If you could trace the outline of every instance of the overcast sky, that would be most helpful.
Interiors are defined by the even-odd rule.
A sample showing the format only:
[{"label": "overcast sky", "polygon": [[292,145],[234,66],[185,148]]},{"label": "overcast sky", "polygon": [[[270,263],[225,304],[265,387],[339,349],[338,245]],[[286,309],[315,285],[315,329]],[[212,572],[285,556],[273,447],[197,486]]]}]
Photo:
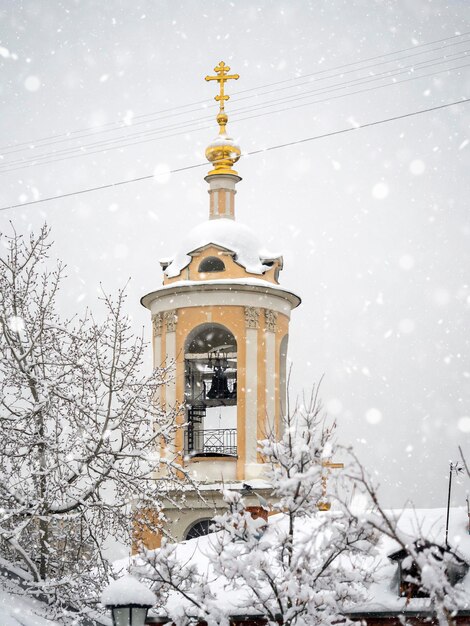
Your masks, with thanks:
[{"label": "overcast sky", "polygon": [[[0,212],[1,231],[11,219],[19,233],[37,229],[45,220],[52,228],[55,254],[67,263],[69,277],[60,296],[66,313],[95,307],[100,281],[111,293],[131,278],[128,305],[138,333],[143,325],[150,336],[150,319],[138,299],[162,283],[158,258],[172,255],[186,231],[208,216],[207,166],[165,176],[166,171],[204,162],[204,148],[216,134],[214,86],[203,79],[222,58],[241,79],[229,87],[229,130],[247,152],[438,106],[470,96],[470,6],[468,1],[254,1],[52,2],[3,0],[0,27],[1,104],[1,207],[157,173],[159,178]],[[244,180],[237,186],[236,217],[256,231],[267,248],[284,253],[285,266],[280,283],[298,293],[304,302],[292,315],[290,342],[294,395],[324,375],[322,398],[330,414],[337,419],[340,440],[353,446],[370,469],[377,472],[387,504],[398,506],[411,499],[420,507],[445,505],[448,461],[457,458],[457,444],[464,445],[470,458],[470,366],[469,343],[470,298],[469,139],[470,103],[240,159],[237,169]],[[455,490],[454,504],[464,505],[465,484]]]}]

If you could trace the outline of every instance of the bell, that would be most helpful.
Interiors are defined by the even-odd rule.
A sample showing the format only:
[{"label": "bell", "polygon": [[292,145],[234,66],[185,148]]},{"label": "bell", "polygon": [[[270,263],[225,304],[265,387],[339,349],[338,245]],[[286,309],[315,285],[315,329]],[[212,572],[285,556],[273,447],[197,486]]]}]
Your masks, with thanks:
[{"label": "bell", "polygon": [[207,395],[208,399],[229,399],[231,395],[228,387],[227,376],[225,372],[225,368],[218,366],[214,366],[214,374],[211,383],[211,387]]}]

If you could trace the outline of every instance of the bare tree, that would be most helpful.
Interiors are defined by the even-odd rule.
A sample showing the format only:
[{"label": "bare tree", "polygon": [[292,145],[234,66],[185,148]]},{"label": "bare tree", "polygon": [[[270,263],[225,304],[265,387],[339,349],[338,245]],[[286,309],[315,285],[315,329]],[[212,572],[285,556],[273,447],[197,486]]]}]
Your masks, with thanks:
[{"label": "bare tree", "polygon": [[[48,229],[44,226],[39,234],[26,239],[16,234],[1,237],[0,286],[0,551],[6,567],[21,567],[31,590],[47,598],[58,616],[62,606],[93,607],[110,568],[103,552],[104,543],[110,538],[130,544],[134,504],[148,506],[157,511],[167,482],[168,491],[177,488],[174,460],[158,456],[159,444],[173,437],[176,409],[164,414],[153,400],[157,391],[168,375],[168,370],[160,369],[145,377],[140,372],[145,345],[142,339],[133,337],[129,318],[124,314],[125,295],[121,290],[114,299],[103,295],[106,318],[103,323],[96,322],[90,312],[71,320],[61,320],[56,311],[56,302],[64,272],[62,264],[52,264],[49,257]],[[168,466],[157,481],[153,472],[163,464]]]}]

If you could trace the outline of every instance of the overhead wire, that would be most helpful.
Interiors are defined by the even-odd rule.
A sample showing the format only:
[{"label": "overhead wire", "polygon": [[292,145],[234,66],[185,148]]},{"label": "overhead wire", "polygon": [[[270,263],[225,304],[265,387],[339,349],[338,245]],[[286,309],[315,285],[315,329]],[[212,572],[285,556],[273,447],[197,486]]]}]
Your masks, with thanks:
[{"label": "overhead wire", "polygon": [[[405,79],[391,83],[370,87],[345,94],[341,94],[334,96],[330,96],[322,100],[318,100],[287,107],[283,109],[280,109],[242,118],[235,120],[238,122],[262,116],[293,110],[307,106],[324,102],[328,102],[345,97],[360,94],[404,83],[436,75],[448,70],[440,70],[430,73]],[[462,69],[470,67],[470,63],[469,63],[451,69]]]},{"label": "overhead wire", "polygon": [[[315,80],[317,82],[325,80],[329,80],[338,76],[344,76],[356,72],[368,70],[383,65],[393,63],[438,51],[450,47],[470,42],[470,38],[466,40],[442,46],[428,50],[423,50],[409,55],[375,63],[358,68],[340,72],[331,76],[324,76]],[[276,93],[284,90],[297,88],[301,86],[312,84],[312,80],[311,80],[289,86],[277,88],[269,91],[266,91],[259,95],[267,95],[271,93]],[[258,93],[253,96],[248,96],[240,98],[234,96],[234,101],[238,102],[242,100],[258,96]],[[419,64],[431,61],[430,59],[419,62]],[[446,54],[439,58],[446,58]],[[462,52],[459,51],[453,54],[459,54]],[[298,80],[306,76],[302,76],[297,79]],[[392,69],[386,71],[393,71]],[[234,92],[239,93],[243,92]]]},{"label": "overhead wire", "polygon": [[[213,117],[205,116],[182,124],[174,124],[135,133],[131,133],[124,138],[108,139],[37,155],[26,158],[22,158],[0,164],[0,173],[15,171],[24,167],[61,161],[60,157],[77,152],[76,156],[86,156],[110,149],[115,149],[128,146],[121,143],[139,137],[147,137],[151,135],[157,135],[173,129],[194,129],[201,123],[208,122]],[[258,104],[245,107],[234,108],[231,113],[232,119],[236,120],[239,114],[268,108],[281,105],[285,102],[293,102],[307,98],[315,94],[330,93],[347,88],[350,85],[360,85],[395,77],[409,71],[420,70],[456,61],[467,56],[470,50],[466,50],[460,53],[455,53],[440,61],[444,57],[439,57],[401,68],[395,71],[389,70],[370,76],[351,79],[335,85],[319,88]],[[90,152],[89,149],[98,146],[102,146],[102,150]],[[462,65],[455,68],[447,68],[441,71],[451,71],[455,69],[461,69]],[[411,77],[417,79],[428,76],[430,74],[420,75]],[[406,81],[395,81],[390,84],[399,84]],[[205,126],[196,129],[202,130]],[[461,55],[452,59],[457,54]],[[45,159],[53,159],[45,162]],[[383,87],[379,84],[377,88]],[[435,64],[430,61],[437,61]],[[16,165],[20,167],[11,167]]]},{"label": "overhead wire", "polygon": [[[378,74],[359,78],[326,88],[310,90],[301,94],[295,94],[281,98],[277,98],[258,105],[254,105],[245,108],[251,110],[271,105],[282,104],[286,102],[295,101],[309,97],[313,94],[326,91],[327,93],[343,89],[345,85],[354,84],[360,85],[365,84],[386,78],[392,78],[395,76],[415,70],[418,65],[423,65],[421,69],[425,69],[439,65],[459,60],[468,56],[470,50],[466,50],[454,59],[447,59],[432,63],[438,59],[433,59],[394,70],[387,70]],[[241,109],[234,109],[234,114],[243,110]],[[449,68],[441,71],[449,71],[454,68]],[[417,76],[419,79],[421,76]]]},{"label": "overhead wire", "polygon": [[[466,97],[460,100],[447,103],[440,105],[387,118],[353,126],[346,128],[296,140],[247,152],[242,156],[253,156],[262,153],[301,144],[367,128],[436,111],[463,104],[470,102],[470,99]],[[0,207],[0,211],[4,211],[33,205],[107,189],[142,181],[156,178],[154,174],[150,174],[134,178],[66,193],[12,205]],[[197,168],[207,166],[207,163],[199,163],[169,170],[167,173],[172,174]]]},{"label": "overhead wire", "polygon": [[[54,154],[77,151],[81,149],[100,144],[115,143],[122,141],[127,141],[132,138],[149,133],[157,132],[163,132],[171,128],[180,128],[183,126],[193,126],[193,121],[182,124],[178,122],[153,129],[149,129],[135,133],[130,133],[128,132],[124,135],[115,139],[105,139],[89,144],[75,146],[67,148],[63,150],[54,151]],[[200,108],[196,108],[178,113],[172,113],[152,121],[159,121],[177,116],[186,115],[193,112],[200,112]],[[113,131],[125,129],[134,128],[141,124],[148,124],[152,122],[147,120],[143,122],[135,122],[127,126],[123,125],[119,128],[112,129]],[[259,92],[251,96],[246,96],[240,99],[234,98],[234,102],[249,98],[249,99],[261,97],[278,90],[271,90],[270,92],[260,93]],[[38,146],[31,146],[32,149],[41,148],[51,145],[56,145],[57,143],[70,142],[70,137],[56,142],[52,142]],[[365,69],[369,69],[375,66],[383,65],[384,61],[373,65],[359,68],[345,73],[362,71]],[[335,74],[331,76],[325,76],[317,80],[317,82],[324,80],[330,80],[343,74]],[[279,90],[298,88],[300,85],[311,84],[310,82],[281,88]],[[424,64],[437,59],[428,59],[414,65]],[[91,133],[86,136],[93,137],[102,133],[98,132],[99,133]],[[359,80],[363,77],[359,77],[350,81],[346,81],[344,84],[348,82],[354,82]],[[3,154],[11,154],[14,152],[24,152],[24,149],[16,151],[12,151]],[[41,158],[46,155],[40,155],[37,157],[31,157],[31,161],[37,158]],[[393,68],[384,72],[380,74],[390,73],[393,72]],[[448,56],[441,57],[436,57],[444,59],[443,63],[448,60]],[[418,54],[428,53],[433,50],[428,50],[417,53]],[[208,119],[208,117],[196,119],[196,121]],[[395,59],[392,61],[387,61],[384,63],[390,63],[395,61]],[[455,56],[460,53],[455,53],[449,56]],[[400,57],[399,60],[402,60],[408,57]],[[466,43],[470,40],[466,40],[465,42],[458,42],[461,43]],[[240,109],[233,109],[236,112]],[[80,138],[84,138],[85,136],[81,136]],[[397,73],[403,73],[401,71]],[[7,162],[8,164],[12,162]],[[410,67],[414,66],[406,66]],[[321,90],[313,90],[317,91]]]},{"label": "overhead wire", "polygon": [[[299,80],[358,65],[375,60],[393,56],[407,51],[421,49],[437,43],[447,42],[470,35],[470,31],[451,36],[383,54],[336,66],[290,78],[234,92],[232,96],[236,101],[238,95],[260,90],[265,88]],[[71,131],[51,135],[31,141],[17,143],[7,146],[0,147],[5,155],[9,150],[23,146],[29,147],[50,139],[63,138],[59,141],[67,141],[85,137],[71,137],[76,134],[88,131],[92,131],[85,136],[95,135],[101,132],[108,132],[112,130],[120,130],[126,126],[123,120],[105,123],[99,126],[91,126]],[[212,103],[210,98],[181,105],[177,105],[158,111],[134,116],[132,120],[139,120],[164,113],[171,113],[170,117],[177,114],[173,112],[193,106]],[[362,69],[368,69],[381,64],[395,62],[403,59],[428,53],[467,42],[467,41],[453,42],[431,50],[423,50],[407,56],[375,64]],[[96,130],[106,128],[113,125],[117,128],[105,130]],[[150,121],[133,122],[133,125],[150,122]],[[361,69],[359,68],[343,73],[350,73]],[[320,80],[329,79],[334,77],[325,77]],[[183,115],[189,112],[182,112]],[[245,96],[245,98],[254,96]]]},{"label": "overhead wire", "polygon": [[[186,111],[181,111],[175,114],[174,109],[166,109],[161,112],[170,112],[170,114],[159,117],[153,120],[133,121],[141,116],[134,117],[132,123],[128,124],[121,122],[119,126],[105,130],[89,133],[75,137],[71,137],[69,132],[65,138],[36,145],[40,141],[34,142],[26,142],[26,144],[17,144],[27,146],[26,148],[6,149],[3,152],[3,156],[12,154],[30,149],[42,148],[54,145],[88,137],[96,136],[103,133],[112,132],[153,122],[189,114],[189,113],[198,112],[202,109],[200,107]],[[427,54],[450,47],[470,42],[470,39],[427,50],[422,50],[413,54],[400,57],[353,69],[328,76],[319,77],[316,82],[333,79],[339,76],[371,69],[378,66],[397,62],[425,54]],[[289,89],[296,89],[301,86],[312,84],[311,80],[302,83],[278,88],[262,93],[258,91],[255,94],[238,98],[236,94],[245,93],[249,91],[260,90],[266,86],[255,87],[232,94],[233,102],[238,102],[243,100],[261,97],[273,93]],[[334,68],[326,70],[322,70],[311,74],[307,74],[306,76],[311,76],[328,72],[334,71]],[[205,100],[195,104],[212,104],[212,100]],[[186,108],[192,105],[180,105],[177,109]],[[299,80],[305,76],[279,82],[283,82],[295,80]],[[358,64],[362,62],[358,61],[345,65],[348,67],[353,64]],[[428,59],[419,63],[420,64],[425,63],[432,60]],[[445,55],[438,58],[447,58]]]},{"label": "overhead wire", "polygon": [[[417,49],[429,45],[431,45],[470,35],[470,31],[457,34],[453,36],[421,44],[398,50],[398,51],[378,55],[364,59],[360,62],[366,62],[394,55],[399,53]],[[263,87],[273,86],[279,84],[285,83],[291,80],[295,80],[300,79],[329,71],[328,68],[324,70],[320,70],[309,74],[304,74],[299,77],[277,81],[266,85]],[[348,63],[337,66],[331,69],[343,69],[358,63],[353,61]],[[234,92],[238,94],[244,93],[253,89],[252,88]],[[455,45],[454,43],[449,45]]]},{"label": "overhead wire", "polygon": [[[469,63],[452,68],[448,68],[429,73],[423,74],[381,85],[375,85],[371,87],[333,96],[296,105],[286,107],[253,115],[246,115],[243,117],[237,117],[237,110],[232,111],[233,121],[240,122],[259,117],[292,110],[338,99],[404,83],[436,75],[445,71],[451,71],[470,67]],[[84,156],[89,156],[110,150],[121,149],[150,142],[174,137],[186,134],[190,129],[180,130],[186,126],[194,127],[195,121],[186,124],[174,126],[180,131],[157,137],[152,137],[124,144],[120,143],[116,146],[108,145],[100,149],[63,156],[38,163],[33,159],[31,165],[46,165]],[[12,164],[6,164],[0,169],[0,173],[4,173],[13,172],[31,166],[27,163],[22,162],[19,166],[6,169],[7,166]],[[262,104],[255,107],[251,107],[241,114],[248,113],[252,110],[258,110],[276,106],[280,104],[276,101],[271,104]],[[165,128],[152,131],[147,131],[144,136],[153,135],[158,132],[164,132]],[[197,123],[212,120],[211,116],[196,120]],[[196,129],[197,131],[209,128],[213,125],[211,123]],[[367,79],[362,79],[364,83],[374,81],[374,77]],[[296,97],[297,100],[302,99],[307,96],[300,95]],[[398,73],[403,73],[408,70],[403,69]],[[336,87],[331,90],[336,90],[340,87]],[[379,79],[382,80],[387,77],[383,77]],[[97,142],[96,146],[102,143]],[[54,156],[54,154],[44,156]],[[426,67],[432,67],[431,64]]]}]

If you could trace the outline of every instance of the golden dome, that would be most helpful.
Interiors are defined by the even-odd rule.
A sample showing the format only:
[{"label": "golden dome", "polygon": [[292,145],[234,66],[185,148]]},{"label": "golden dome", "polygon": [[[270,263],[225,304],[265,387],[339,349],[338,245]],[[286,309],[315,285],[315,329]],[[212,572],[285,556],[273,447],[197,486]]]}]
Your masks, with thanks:
[{"label": "golden dome", "polygon": [[240,147],[235,143],[233,139],[226,134],[226,126],[228,117],[224,109],[224,102],[230,98],[224,92],[224,85],[227,80],[239,78],[238,74],[232,75],[228,75],[230,69],[222,60],[214,70],[217,76],[206,76],[206,81],[214,80],[219,83],[220,93],[214,99],[219,103],[220,109],[216,119],[219,126],[219,136],[206,148],[205,155],[209,162],[213,164],[214,169],[209,172],[208,176],[225,174],[238,176],[237,172],[231,168],[239,159],[241,155]]},{"label": "golden dome", "polygon": [[[233,139],[226,134],[225,129],[225,125],[227,117],[226,114],[219,114],[217,120],[220,125],[220,132],[217,138],[206,148],[205,155],[208,161],[213,164],[214,169],[210,171],[208,175],[223,174],[238,175],[236,171],[232,169],[233,165],[238,161],[241,155],[240,147],[235,143]],[[223,125],[218,119],[224,115],[225,118]]]}]

